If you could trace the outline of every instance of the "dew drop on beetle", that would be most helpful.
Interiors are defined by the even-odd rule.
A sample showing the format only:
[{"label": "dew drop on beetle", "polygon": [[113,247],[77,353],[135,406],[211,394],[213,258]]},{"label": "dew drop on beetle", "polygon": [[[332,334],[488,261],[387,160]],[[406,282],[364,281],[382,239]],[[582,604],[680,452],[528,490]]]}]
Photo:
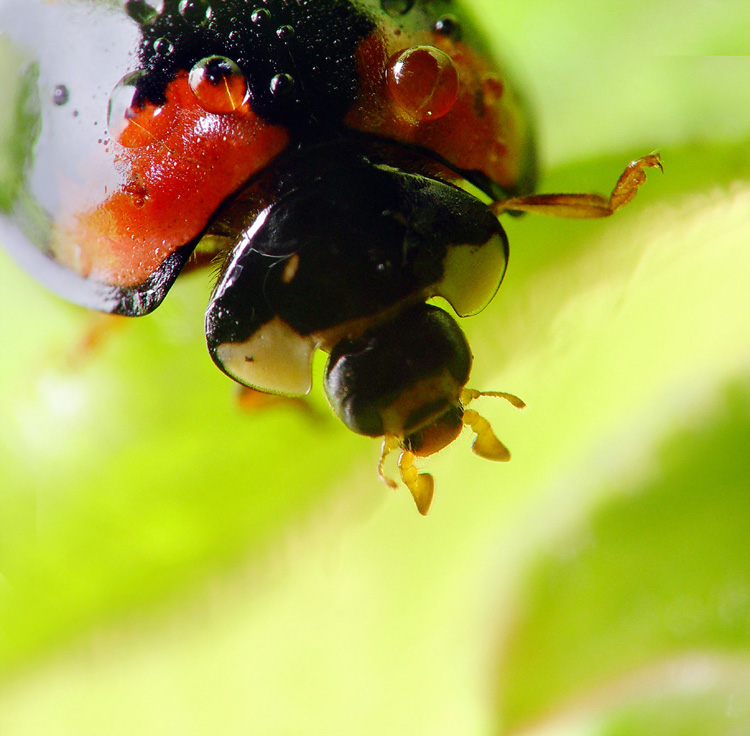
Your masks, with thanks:
[{"label": "dew drop on beetle", "polygon": [[458,93],[458,73],[454,63],[449,55],[433,46],[417,46],[405,50],[391,58],[387,67],[387,83],[389,92],[398,106],[416,120],[437,120],[450,111],[457,99]]},{"label": "dew drop on beetle", "polygon": [[189,85],[201,105],[206,111],[217,114],[234,112],[241,107],[247,95],[248,87],[246,78],[236,63],[227,57],[219,56],[211,56],[203,59],[194,65],[189,74]]}]

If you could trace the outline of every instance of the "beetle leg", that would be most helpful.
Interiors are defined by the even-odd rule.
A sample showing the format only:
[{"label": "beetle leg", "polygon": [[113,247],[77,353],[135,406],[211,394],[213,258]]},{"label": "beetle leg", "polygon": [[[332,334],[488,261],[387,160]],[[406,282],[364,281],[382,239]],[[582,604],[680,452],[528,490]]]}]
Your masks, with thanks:
[{"label": "beetle leg", "polygon": [[237,389],[237,405],[244,411],[251,413],[279,407],[290,407],[305,413],[312,419],[317,417],[317,412],[310,402],[304,397],[299,397],[271,394],[238,384]]},{"label": "beetle leg", "polygon": [[[401,480],[411,493],[420,514],[427,515],[434,495],[434,481],[431,475],[426,473],[419,473],[414,463],[415,455],[408,450],[404,450],[399,457],[398,464]],[[386,434],[383,439],[381,456],[378,466],[378,475],[381,481],[393,489],[397,489],[397,482],[385,475],[384,464],[386,459],[391,452],[399,446],[400,442],[396,435]]]},{"label": "beetle leg", "polygon": [[463,414],[463,423],[470,427],[476,436],[471,448],[475,454],[485,459],[501,462],[506,462],[510,460],[510,453],[507,447],[496,437],[488,421],[472,409],[466,409]]},{"label": "beetle leg", "polygon": [[419,473],[414,463],[415,455],[411,452],[406,450],[401,453],[398,464],[402,481],[411,492],[420,514],[425,515],[428,513],[434,496],[434,479],[429,473]]},{"label": "beetle leg", "polygon": [[394,435],[390,434],[386,434],[383,439],[381,455],[377,470],[378,476],[383,483],[393,489],[397,488],[397,483],[387,476],[385,474],[384,464],[386,459],[391,452],[399,446],[399,439]]},{"label": "beetle leg", "polygon": [[657,167],[663,171],[659,153],[653,153],[631,162],[619,178],[608,199],[596,194],[540,194],[521,197],[514,197],[493,203],[490,207],[496,215],[509,211],[520,211],[564,218],[578,218],[582,219],[608,217],[618,209],[630,202],[635,196],[639,188],[646,180],[646,168]]}]

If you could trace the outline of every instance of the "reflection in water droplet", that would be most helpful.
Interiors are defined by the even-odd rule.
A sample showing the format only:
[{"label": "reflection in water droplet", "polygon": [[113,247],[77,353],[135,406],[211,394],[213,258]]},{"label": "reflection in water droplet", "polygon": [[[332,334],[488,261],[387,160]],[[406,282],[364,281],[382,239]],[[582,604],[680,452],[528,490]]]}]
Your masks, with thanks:
[{"label": "reflection in water droplet", "polygon": [[211,19],[212,11],[210,4],[207,0],[181,0],[178,6],[178,11],[183,18],[191,25],[199,25],[205,23]]},{"label": "reflection in water droplet", "polygon": [[381,7],[390,17],[397,17],[405,15],[411,10],[414,5],[414,0],[381,0]]},{"label": "reflection in water droplet", "polygon": [[412,117],[420,121],[435,120],[443,116],[451,110],[458,97],[458,72],[450,56],[436,48],[431,46],[415,46],[392,56],[387,65],[387,84],[389,92],[395,103]]},{"label": "reflection in water droplet", "polygon": [[295,79],[290,75],[285,73],[274,75],[271,80],[270,85],[270,89],[273,95],[278,96],[287,96],[291,94],[295,87]]},{"label": "reflection in water droplet", "polygon": [[235,62],[223,56],[212,56],[203,59],[193,66],[189,75],[189,85],[201,105],[206,111],[219,114],[233,112],[241,107],[247,95],[248,87],[246,77]]},{"label": "reflection in water droplet", "polygon": [[52,103],[58,106],[62,106],[66,104],[69,100],[69,90],[63,83],[54,87],[52,94]]},{"label": "reflection in water droplet", "polygon": [[151,23],[163,12],[164,6],[164,0],[125,0],[124,5],[124,9],[129,16],[138,23],[142,25],[146,25]]}]

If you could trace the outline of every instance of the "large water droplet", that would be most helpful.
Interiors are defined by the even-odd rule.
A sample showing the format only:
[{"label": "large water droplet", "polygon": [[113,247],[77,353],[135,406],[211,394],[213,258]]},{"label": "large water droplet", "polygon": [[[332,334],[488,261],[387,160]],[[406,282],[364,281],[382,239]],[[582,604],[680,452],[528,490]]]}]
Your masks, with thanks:
[{"label": "large water droplet", "polygon": [[164,137],[171,127],[171,120],[164,107],[154,105],[146,101],[139,100],[137,83],[147,72],[140,70],[126,74],[116,86],[110,98],[108,110],[108,130],[113,139],[127,148],[135,148],[147,145]]},{"label": "large water droplet", "polygon": [[203,59],[193,66],[189,75],[189,84],[200,104],[206,111],[219,114],[233,112],[239,109],[245,101],[248,91],[247,79],[237,64],[229,58],[221,56],[211,56]]},{"label": "large water droplet", "polygon": [[387,64],[387,87],[395,103],[412,117],[420,121],[436,120],[448,113],[458,98],[458,73],[451,57],[442,51],[432,46],[415,46],[394,55]]},{"label": "large water droplet", "polygon": [[133,109],[137,93],[137,82],[145,75],[145,71],[139,70],[125,75],[115,87],[110,98],[108,108],[108,127],[111,135],[117,137],[122,128],[127,125]]}]

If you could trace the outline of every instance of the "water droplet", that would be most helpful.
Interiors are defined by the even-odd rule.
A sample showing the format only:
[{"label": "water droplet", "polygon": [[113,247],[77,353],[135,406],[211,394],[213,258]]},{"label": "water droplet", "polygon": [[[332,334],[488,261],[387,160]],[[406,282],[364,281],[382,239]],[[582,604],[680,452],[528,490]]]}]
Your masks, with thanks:
[{"label": "water droplet", "polygon": [[276,34],[279,39],[283,41],[288,41],[295,37],[295,31],[293,27],[289,25],[283,25],[277,29]]},{"label": "water droplet", "polygon": [[143,69],[128,74],[117,84],[110,97],[108,112],[108,127],[110,135],[124,147],[135,148],[147,145],[166,136],[171,126],[172,120],[164,107],[140,100],[137,85],[139,80],[147,73]]},{"label": "water droplet", "polygon": [[250,18],[252,22],[258,25],[264,25],[270,22],[272,18],[271,12],[265,8],[256,8],[251,14]]},{"label": "water droplet", "polygon": [[239,109],[247,98],[248,88],[246,77],[235,62],[223,56],[212,56],[203,59],[193,66],[189,75],[189,85],[201,105],[206,111],[219,114],[233,112]]},{"label": "water droplet", "polygon": [[159,15],[163,12],[164,6],[164,0],[125,0],[124,4],[124,8],[127,14],[134,20],[141,25],[147,25],[154,22]]},{"label": "water droplet", "polygon": [[433,29],[435,33],[456,40],[460,39],[462,30],[461,24],[455,16],[451,15],[443,15],[435,23]]},{"label": "water droplet", "polygon": [[54,105],[61,106],[65,105],[69,100],[69,91],[66,85],[60,84],[55,86],[52,92],[52,101]]},{"label": "water droplet", "polygon": [[178,7],[178,11],[183,18],[191,25],[198,25],[206,23],[211,19],[212,12],[211,6],[207,0],[180,0]]},{"label": "water droplet", "polygon": [[458,71],[449,55],[432,46],[415,46],[394,55],[387,64],[387,84],[389,92],[395,103],[412,117],[420,121],[435,120],[443,116],[451,110],[458,97]]},{"label": "water droplet", "polygon": [[295,87],[295,79],[290,75],[285,73],[274,75],[270,82],[270,91],[275,96],[289,96],[293,91]]},{"label": "water droplet", "polygon": [[169,39],[164,37],[160,37],[154,41],[153,46],[154,52],[158,55],[164,57],[171,55],[174,51],[174,46]]},{"label": "water droplet", "polygon": [[125,75],[115,87],[110,98],[108,108],[108,127],[110,132],[116,139],[133,115],[134,106],[137,94],[137,82],[145,75],[145,71],[139,70]]},{"label": "water droplet", "polygon": [[397,17],[405,15],[411,10],[414,5],[414,0],[381,0],[381,7],[390,17]]}]

